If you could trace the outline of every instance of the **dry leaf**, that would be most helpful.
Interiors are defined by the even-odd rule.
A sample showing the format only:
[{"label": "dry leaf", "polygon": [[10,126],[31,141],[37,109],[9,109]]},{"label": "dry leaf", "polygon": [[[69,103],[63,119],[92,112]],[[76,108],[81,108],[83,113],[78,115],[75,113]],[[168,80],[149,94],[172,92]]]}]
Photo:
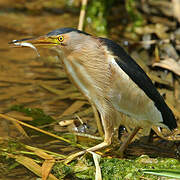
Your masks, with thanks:
[{"label": "dry leaf", "polygon": [[45,160],[42,166],[42,180],[47,180],[48,177],[55,162],[55,159],[49,159]]},{"label": "dry leaf", "polygon": [[168,58],[164,60],[163,60],[158,63],[155,63],[151,66],[155,67],[159,67],[170,70],[171,71],[180,76],[180,64],[173,59],[172,58]]},{"label": "dry leaf", "polygon": [[12,120],[11,121],[11,117],[9,120],[10,120],[20,133],[27,138],[30,139],[30,138],[22,127],[19,123]]},{"label": "dry leaf", "polygon": [[[23,165],[28,169],[38,176],[41,177],[42,177],[42,170],[41,166],[37,164],[34,160],[28,157],[22,156],[16,156],[16,161],[21,164]],[[58,180],[54,175],[50,174],[47,180]]]},{"label": "dry leaf", "polygon": [[65,110],[60,117],[67,115],[73,114],[74,113],[80,109],[83,105],[87,103],[86,101],[75,101],[72,105]]},{"label": "dry leaf", "polygon": [[169,81],[166,79],[162,79],[156,75],[151,72],[152,73],[147,73],[147,74],[150,78],[151,80],[159,83],[160,84],[169,85],[167,86],[173,87],[173,84]]},{"label": "dry leaf", "polygon": [[174,107],[170,102],[166,101],[167,104],[172,111],[173,111],[174,115],[180,119],[180,112],[175,108]]},{"label": "dry leaf", "polygon": [[40,149],[35,149],[34,152],[36,155],[46,160],[52,160],[53,158],[53,157],[42,150]]},{"label": "dry leaf", "polygon": [[102,176],[100,167],[99,163],[101,156],[93,152],[89,151],[87,151],[93,155],[93,159],[95,164],[96,170],[95,180],[102,180]]},{"label": "dry leaf", "polygon": [[62,120],[64,121],[60,121],[59,124],[61,126],[66,126],[70,125],[74,123],[74,120]]},{"label": "dry leaf", "polygon": [[174,15],[178,20],[180,23],[180,0],[172,0],[173,8]]}]

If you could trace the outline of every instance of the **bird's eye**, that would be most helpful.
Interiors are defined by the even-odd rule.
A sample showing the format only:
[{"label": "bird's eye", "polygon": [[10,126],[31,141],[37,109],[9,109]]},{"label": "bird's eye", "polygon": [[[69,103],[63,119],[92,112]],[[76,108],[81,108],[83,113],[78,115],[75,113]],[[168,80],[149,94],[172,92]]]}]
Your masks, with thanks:
[{"label": "bird's eye", "polygon": [[58,39],[60,42],[63,42],[64,38],[63,36],[59,36]]}]

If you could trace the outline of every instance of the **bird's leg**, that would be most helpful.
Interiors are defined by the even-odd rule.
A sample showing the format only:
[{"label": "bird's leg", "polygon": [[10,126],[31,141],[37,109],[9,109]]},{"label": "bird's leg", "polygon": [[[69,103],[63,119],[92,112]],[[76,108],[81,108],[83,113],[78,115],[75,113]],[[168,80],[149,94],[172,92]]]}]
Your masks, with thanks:
[{"label": "bird's leg", "polygon": [[86,151],[96,151],[100,149],[110,145],[112,140],[113,131],[111,130],[114,130],[108,127],[106,127],[108,128],[104,127],[105,134],[104,141],[101,143],[93,147],[87,149]]},{"label": "bird's leg", "polygon": [[127,148],[131,141],[140,129],[140,127],[135,127],[132,132],[131,132],[127,138],[120,147],[118,151],[120,152],[120,157],[123,157],[123,154],[126,148]]},{"label": "bird's leg", "polygon": [[104,135],[103,129],[100,117],[98,111],[93,103],[91,104],[94,114],[94,118],[95,118],[98,130],[99,133],[102,138]]},{"label": "bird's leg", "polygon": [[111,108],[109,108],[105,107],[108,109],[108,112],[104,113],[104,115],[101,114],[101,117],[104,130],[105,135],[104,137],[104,141],[101,143],[95,146],[79,152],[71,155],[65,160],[65,163],[67,163],[74,159],[75,158],[81,155],[82,155],[87,152],[92,151],[96,151],[100,149],[110,145],[112,140],[113,130],[113,119],[112,119],[115,113],[114,112]]},{"label": "bird's leg", "polygon": [[95,151],[105,147],[111,144],[112,134],[110,130],[111,129],[106,129],[105,132],[105,138],[103,142],[95,146],[82,151],[76,153],[69,156],[65,161],[66,165],[68,163],[79,156],[80,156],[86,153],[86,152]]}]

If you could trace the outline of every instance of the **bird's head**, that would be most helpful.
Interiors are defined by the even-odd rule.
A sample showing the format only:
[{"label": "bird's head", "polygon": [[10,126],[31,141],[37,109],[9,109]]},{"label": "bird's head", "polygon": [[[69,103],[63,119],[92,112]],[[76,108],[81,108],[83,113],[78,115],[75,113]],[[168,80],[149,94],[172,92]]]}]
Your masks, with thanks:
[{"label": "bird's head", "polygon": [[18,40],[14,40],[11,42],[9,43],[11,44],[22,47],[23,46],[31,46],[47,48],[52,48],[58,51],[69,52],[76,51],[74,50],[79,50],[86,47],[90,44],[94,44],[89,42],[91,41],[92,43],[92,36],[82,31],[77,30],[73,28],[61,28],[48,33],[48,34],[35,38],[30,38]]}]

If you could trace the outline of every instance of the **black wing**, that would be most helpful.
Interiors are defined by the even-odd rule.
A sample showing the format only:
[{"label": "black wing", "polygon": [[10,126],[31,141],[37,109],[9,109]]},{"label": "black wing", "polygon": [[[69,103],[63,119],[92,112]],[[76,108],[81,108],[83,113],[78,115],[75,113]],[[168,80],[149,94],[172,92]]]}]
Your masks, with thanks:
[{"label": "black wing", "polygon": [[175,129],[177,126],[175,118],[172,112],[169,108],[165,102],[163,98],[159,93],[153,84],[151,80],[146,74],[140,66],[125,52],[125,50],[116,43],[108,39],[104,38],[99,38],[99,40],[107,46],[108,46],[108,48],[116,57],[117,55],[116,62],[120,67],[145,93],[154,103],[157,108],[161,113],[163,118],[163,123],[168,126],[171,130]]}]

